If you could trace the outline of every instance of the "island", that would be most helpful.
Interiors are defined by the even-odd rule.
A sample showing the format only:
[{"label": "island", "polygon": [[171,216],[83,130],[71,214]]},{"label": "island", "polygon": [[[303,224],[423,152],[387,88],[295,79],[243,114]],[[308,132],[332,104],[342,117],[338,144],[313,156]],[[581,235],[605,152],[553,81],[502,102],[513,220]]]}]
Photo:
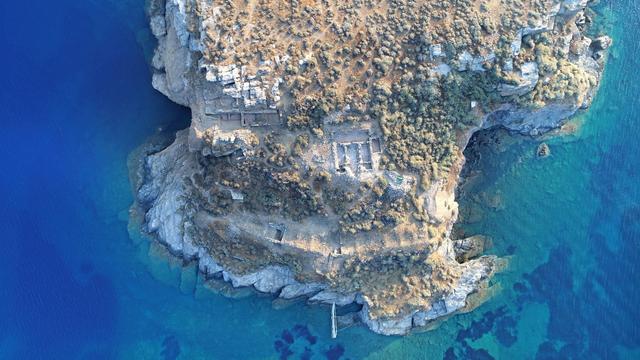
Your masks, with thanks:
[{"label": "island", "polygon": [[195,261],[204,277],[224,279],[235,287],[251,287],[284,299],[307,298],[309,302],[341,306],[358,304],[353,318],[381,335],[403,335],[459,312],[469,311],[482,302],[491,276],[505,265],[503,259],[483,254],[484,239],[480,236],[460,239],[452,238],[452,228],[458,217],[457,188],[465,161],[463,152],[475,131],[499,126],[518,134],[539,135],[558,128],[580,109],[588,108],[598,87],[611,41],[607,36],[586,36],[594,16],[585,0],[149,0],[150,27],[158,42],[152,62],[152,86],[175,102],[191,109],[191,127],[178,132],[173,143],[161,148],[149,146],[138,161],[134,212],[143,218],[141,229],[185,261]]}]

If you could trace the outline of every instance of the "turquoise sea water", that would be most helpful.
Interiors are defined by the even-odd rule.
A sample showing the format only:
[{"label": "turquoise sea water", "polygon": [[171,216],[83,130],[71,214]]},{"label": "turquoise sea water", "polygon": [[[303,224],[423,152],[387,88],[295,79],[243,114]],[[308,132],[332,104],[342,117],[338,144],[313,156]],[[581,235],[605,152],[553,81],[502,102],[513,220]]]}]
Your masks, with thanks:
[{"label": "turquoise sea water", "polygon": [[600,2],[598,24],[614,37],[615,43],[602,87],[591,109],[577,119],[578,132],[546,140],[553,154],[544,160],[534,156],[539,140],[491,135],[479,136],[477,151],[469,152],[468,181],[464,187],[463,221],[457,229],[458,233],[490,235],[494,246],[488,251],[509,259],[509,266],[493,280],[494,296],[477,310],[445,320],[436,330],[401,338],[376,336],[360,326],[342,330],[337,340],[329,339],[328,309],[297,304],[275,311],[270,297],[247,294],[242,299],[228,299],[209,289],[197,276],[195,268],[172,259],[143,239],[128,237],[127,210],[132,200],[126,166],[127,155],[152,134],[188,126],[189,113],[152,90],[146,58],[153,45],[145,21],[142,0],[62,0],[54,2],[0,2],[0,43],[4,52],[1,59],[0,114],[2,120],[0,198],[0,359],[451,359],[640,359],[638,264],[640,257],[640,119],[640,8],[633,0]]}]

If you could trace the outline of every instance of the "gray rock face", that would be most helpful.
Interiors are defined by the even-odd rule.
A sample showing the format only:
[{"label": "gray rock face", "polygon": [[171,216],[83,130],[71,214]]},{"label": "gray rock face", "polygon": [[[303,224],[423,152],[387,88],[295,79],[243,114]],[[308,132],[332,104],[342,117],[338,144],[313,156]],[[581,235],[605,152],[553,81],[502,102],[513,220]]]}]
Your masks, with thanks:
[{"label": "gray rock face", "polygon": [[[445,307],[449,313],[465,307],[466,303],[467,297],[478,288],[478,283],[484,278],[488,277],[490,273],[489,269],[493,269],[493,264],[496,260],[495,257],[484,257],[482,258],[465,263],[466,269],[463,274],[459,279],[452,293],[445,297],[444,301]],[[487,266],[489,262],[492,266]]]},{"label": "gray rock face", "polygon": [[538,83],[539,77],[539,72],[537,63],[533,62],[529,62],[522,65],[519,75],[517,85],[505,84],[501,84],[498,86],[498,90],[502,96],[511,96],[516,95],[520,96],[532,91]]},{"label": "gray rock face", "polygon": [[334,303],[339,306],[343,306],[348,305],[356,301],[356,293],[344,294],[334,291],[328,290],[324,290],[309,299],[310,302],[319,302],[323,303],[330,304]]},{"label": "gray rock face", "polygon": [[580,11],[581,11],[586,7],[590,0],[565,0],[561,3],[558,15],[569,16],[575,14]]},{"label": "gray rock face", "polygon": [[412,329],[412,320],[413,314],[399,318],[383,319],[373,319],[369,316],[370,312],[367,304],[365,303],[359,314],[361,321],[369,327],[373,331],[385,335],[405,335]]},{"label": "gray rock face", "polygon": [[191,224],[185,220],[182,210],[185,206],[184,193],[182,178],[174,176],[176,171],[187,173],[196,173],[198,167],[189,154],[187,142],[186,131],[181,131],[177,136],[176,140],[171,146],[159,153],[149,156],[146,161],[146,180],[138,193],[139,202],[150,207],[145,216],[147,231],[152,234],[156,234],[158,239],[169,247],[172,252],[190,259],[195,257],[199,251],[194,245],[185,229]]},{"label": "gray rock face", "polygon": [[198,256],[199,260],[198,265],[199,271],[207,276],[211,276],[224,270],[224,268],[215,262],[215,261],[204,249],[200,248],[198,250]]},{"label": "gray rock face", "polygon": [[165,18],[163,15],[156,15],[151,17],[150,21],[150,25],[153,35],[157,38],[163,37],[165,36],[167,32]]},{"label": "gray rock face", "polygon": [[452,292],[443,299],[439,301],[434,302],[429,309],[415,312],[394,318],[384,318],[372,319],[366,301],[363,303],[363,307],[360,313],[360,319],[364,323],[371,329],[376,332],[385,335],[404,335],[410,332],[413,327],[425,327],[429,322],[441,317],[451,314],[463,308],[467,305],[467,300],[468,296],[477,290],[480,282],[489,277],[495,267],[496,258],[491,256],[486,256],[475,260],[470,261],[464,264],[465,268],[462,275],[454,287]]},{"label": "gray rock face", "polygon": [[501,126],[510,130],[529,135],[537,135],[559,127],[564,121],[575,113],[578,109],[578,105],[567,103],[568,104],[559,103],[557,104],[552,104],[537,110],[523,109],[507,105],[502,108],[491,113],[487,116],[484,122],[484,128],[490,128],[496,126]]},{"label": "gray rock face", "polygon": [[269,266],[257,272],[244,275],[236,275],[227,271],[223,271],[223,277],[225,281],[231,282],[234,287],[241,287],[254,286],[259,291],[267,293],[276,293],[286,286],[296,284],[293,274],[289,268],[278,266]]},{"label": "gray rock face", "polygon": [[484,250],[485,242],[485,238],[481,236],[475,236],[467,238],[454,241],[454,248],[456,260],[460,262],[465,262],[480,255]]},{"label": "gray rock face", "polygon": [[429,310],[425,311],[420,311],[413,315],[413,321],[416,326],[425,326],[431,321],[438,318],[445,316],[449,314],[446,305],[444,301],[434,302]]},{"label": "gray rock face", "polygon": [[595,51],[607,50],[611,45],[612,43],[612,39],[608,36],[602,36],[593,40],[591,44]]},{"label": "gray rock face", "polygon": [[459,55],[458,60],[458,71],[466,71],[468,70],[476,72],[485,72],[484,64],[493,63],[496,57],[494,53],[492,53],[486,56],[479,56],[473,57],[470,53],[466,51]]},{"label": "gray rock face", "polygon": [[285,299],[292,299],[305,296],[310,296],[323,290],[327,288],[327,285],[319,283],[296,283],[285,286],[282,290],[279,296]]},{"label": "gray rock face", "polygon": [[191,89],[188,78],[194,66],[189,47],[189,33],[186,27],[186,16],[184,12],[185,5],[183,0],[168,0],[166,4],[166,9],[164,15],[151,15],[151,30],[158,40],[158,45],[154,59],[154,67],[159,71],[154,73],[152,86],[175,102],[184,106],[189,106]]}]

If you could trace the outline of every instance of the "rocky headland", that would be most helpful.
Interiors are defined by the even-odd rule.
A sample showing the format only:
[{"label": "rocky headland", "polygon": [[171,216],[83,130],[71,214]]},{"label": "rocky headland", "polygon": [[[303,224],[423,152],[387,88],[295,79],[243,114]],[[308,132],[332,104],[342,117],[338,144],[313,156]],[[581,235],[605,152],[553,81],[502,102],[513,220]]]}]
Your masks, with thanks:
[{"label": "rocky headland", "polygon": [[455,194],[464,160],[463,151],[475,131],[500,126],[522,134],[538,135],[558,128],[577,111],[588,107],[600,82],[610,38],[585,36],[592,17],[586,0],[499,0],[473,1],[385,0],[322,1],[150,0],[151,30],[159,42],[152,63],[154,88],[192,111],[191,127],[179,132],[170,146],[148,152],[140,161],[135,208],[145,216],[142,228],[178,256],[197,263],[204,276],[220,277],[235,287],[249,287],[287,299],[306,297],[312,302],[342,305],[361,304],[357,318],[375,332],[388,335],[401,335],[477,305],[493,273],[501,268],[503,260],[483,254],[484,238],[451,239],[452,228],[459,214]]}]

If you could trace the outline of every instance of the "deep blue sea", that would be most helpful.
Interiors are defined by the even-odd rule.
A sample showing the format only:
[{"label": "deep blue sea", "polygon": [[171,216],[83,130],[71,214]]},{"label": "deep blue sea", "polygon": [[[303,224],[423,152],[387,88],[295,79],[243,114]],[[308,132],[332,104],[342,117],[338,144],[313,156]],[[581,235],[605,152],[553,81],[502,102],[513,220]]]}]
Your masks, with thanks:
[{"label": "deep blue sea", "polygon": [[[143,239],[129,235],[127,220],[132,199],[126,163],[128,154],[149,137],[160,132],[170,133],[188,125],[189,113],[151,89],[148,60],[154,44],[146,25],[143,0],[0,1],[0,162],[0,359],[543,359],[640,359],[640,40],[640,4],[634,0],[602,1],[596,8],[599,14],[594,32],[607,31],[615,40],[602,87],[591,109],[573,120],[577,132],[545,140],[486,134],[469,157],[459,233],[489,235],[493,242],[490,252],[509,259],[509,266],[492,281],[493,297],[475,311],[449,319],[432,331],[401,338],[378,336],[359,326],[341,331],[337,340],[330,340],[328,309],[297,304],[276,311],[270,297],[247,294],[240,299],[224,298],[199,279],[194,268],[169,257]],[[534,151],[542,140],[550,145],[552,156],[541,160]]]}]

